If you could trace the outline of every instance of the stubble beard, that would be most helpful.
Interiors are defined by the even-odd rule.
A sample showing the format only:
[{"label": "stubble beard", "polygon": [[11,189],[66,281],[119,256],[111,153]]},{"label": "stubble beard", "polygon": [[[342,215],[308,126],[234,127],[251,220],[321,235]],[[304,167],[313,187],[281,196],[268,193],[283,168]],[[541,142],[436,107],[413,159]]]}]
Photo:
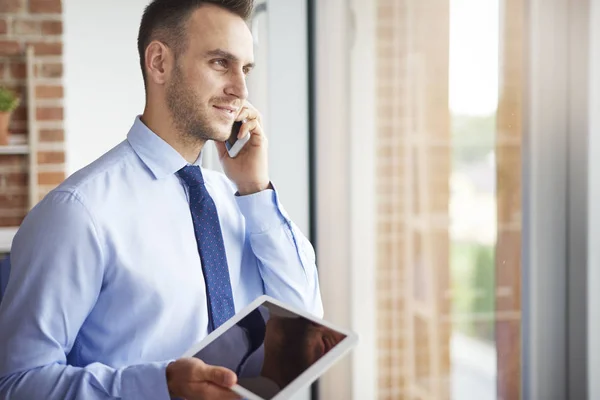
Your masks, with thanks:
[{"label": "stubble beard", "polygon": [[166,97],[167,105],[172,116],[175,127],[187,141],[196,143],[200,142],[204,143],[208,140],[219,140],[223,136],[215,127],[211,126],[210,119],[206,112],[201,109],[199,100],[190,87],[186,83],[183,78],[183,73],[177,64],[173,72],[172,79],[166,91]]}]

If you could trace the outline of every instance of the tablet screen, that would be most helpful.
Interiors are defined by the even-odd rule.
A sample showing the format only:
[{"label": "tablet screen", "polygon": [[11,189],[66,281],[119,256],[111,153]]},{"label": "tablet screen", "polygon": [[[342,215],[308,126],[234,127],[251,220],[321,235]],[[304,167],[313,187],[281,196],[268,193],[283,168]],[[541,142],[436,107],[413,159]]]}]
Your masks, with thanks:
[{"label": "tablet screen", "polygon": [[208,364],[229,368],[238,375],[238,384],[262,398],[271,399],[344,339],[345,335],[308,319],[293,313],[267,301],[262,304],[194,355]]}]

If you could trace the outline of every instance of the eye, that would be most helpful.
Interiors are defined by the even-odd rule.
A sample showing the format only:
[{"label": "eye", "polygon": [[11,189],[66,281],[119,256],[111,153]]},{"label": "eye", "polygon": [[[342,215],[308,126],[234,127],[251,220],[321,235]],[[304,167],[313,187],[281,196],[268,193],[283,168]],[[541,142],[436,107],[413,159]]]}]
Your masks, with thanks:
[{"label": "eye", "polygon": [[228,67],[227,60],[223,59],[216,59],[215,61],[214,59],[212,63],[219,67],[220,68],[226,69]]},{"label": "eye", "polygon": [[252,69],[253,68],[248,67],[244,67],[243,70],[244,75],[247,76],[251,73]]}]

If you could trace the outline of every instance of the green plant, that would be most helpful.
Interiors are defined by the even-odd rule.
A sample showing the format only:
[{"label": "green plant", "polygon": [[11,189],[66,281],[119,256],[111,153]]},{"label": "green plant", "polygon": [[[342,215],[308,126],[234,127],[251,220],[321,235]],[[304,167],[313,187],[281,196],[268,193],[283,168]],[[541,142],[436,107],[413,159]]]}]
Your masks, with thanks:
[{"label": "green plant", "polygon": [[495,325],[496,319],[495,315],[496,305],[495,301],[496,297],[496,280],[495,251],[491,246],[479,245],[475,245],[474,252],[474,270],[472,271],[471,282],[472,288],[478,291],[478,295],[472,300],[471,307],[471,312],[475,315],[487,316],[481,320],[473,322],[473,327],[475,331],[475,336],[483,340],[494,341],[495,337]]},{"label": "green plant", "polygon": [[20,104],[20,100],[16,94],[8,89],[4,87],[0,87],[0,112],[11,112]]},{"label": "green plant", "polygon": [[451,249],[452,286],[454,294],[452,308],[454,314],[461,316],[455,323],[453,328],[469,336],[488,341],[495,341],[496,304],[495,300],[496,286],[495,246],[468,242],[453,241]]}]

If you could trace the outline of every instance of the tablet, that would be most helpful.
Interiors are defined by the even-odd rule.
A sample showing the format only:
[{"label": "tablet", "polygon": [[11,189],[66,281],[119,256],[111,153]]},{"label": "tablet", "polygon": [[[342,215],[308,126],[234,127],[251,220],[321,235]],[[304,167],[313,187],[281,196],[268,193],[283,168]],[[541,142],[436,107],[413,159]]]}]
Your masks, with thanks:
[{"label": "tablet", "polygon": [[244,398],[251,400],[287,399],[319,378],[322,374],[356,345],[358,340],[357,335],[265,295],[258,298],[185,353],[183,357],[196,357],[208,364],[229,368],[237,374],[239,380],[231,389]]}]

